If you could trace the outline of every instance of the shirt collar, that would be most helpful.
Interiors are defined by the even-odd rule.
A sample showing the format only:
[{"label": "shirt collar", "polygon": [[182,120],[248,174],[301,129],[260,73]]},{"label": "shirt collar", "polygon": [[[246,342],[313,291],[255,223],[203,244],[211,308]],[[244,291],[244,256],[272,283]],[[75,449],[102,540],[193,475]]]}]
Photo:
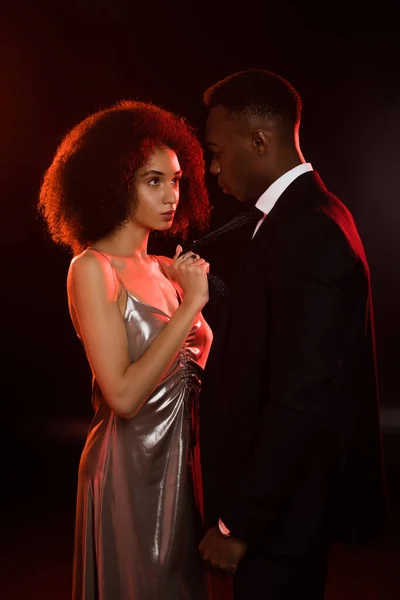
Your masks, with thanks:
[{"label": "shirt collar", "polygon": [[285,173],[272,183],[260,197],[255,206],[266,215],[270,212],[281,195],[286,189],[296,178],[302,174],[313,170],[311,163],[301,163]]}]

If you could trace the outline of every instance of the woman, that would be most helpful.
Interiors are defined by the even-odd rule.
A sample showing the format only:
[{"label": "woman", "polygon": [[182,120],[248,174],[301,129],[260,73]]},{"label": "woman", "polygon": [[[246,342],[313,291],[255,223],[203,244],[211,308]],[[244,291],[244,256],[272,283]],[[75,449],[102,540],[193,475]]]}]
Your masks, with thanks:
[{"label": "woman", "polygon": [[202,149],[191,128],[180,118],[152,104],[126,101],[86,118],[64,137],[46,174],[40,192],[39,209],[55,242],[69,247],[73,253],[67,280],[69,310],[73,325],[84,346],[93,375],[92,403],[95,411],[79,466],[74,559],[73,598],[77,600],[203,600],[206,596],[204,578],[197,547],[198,513],[192,474],[196,405],[202,371],[208,356],[212,335],[200,312],[208,300],[208,263],[194,253],[180,255],[182,248],[178,246],[174,259],[146,254],[151,230],[180,233],[183,240],[190,224],[200,228],[208,223],[209,205],[203,178],[204,168]]}]

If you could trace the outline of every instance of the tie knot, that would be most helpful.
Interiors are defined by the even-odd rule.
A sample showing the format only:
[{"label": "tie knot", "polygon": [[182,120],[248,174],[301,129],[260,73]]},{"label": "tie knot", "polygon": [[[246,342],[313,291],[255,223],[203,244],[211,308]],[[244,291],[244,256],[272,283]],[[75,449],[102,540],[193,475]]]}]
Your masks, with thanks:
[{"label": "tie knot", "polygon": [[249,211],[248,216],[249,222],[254,223],[258,223],[264,216],[265,218],[265,213],[256,207],[255,207]]},{"label": "tie knot", "polygon": [[264,215],[265,217],[265,213],[258,208],[256,207],[254,207],[253,211],[255,215],[258,219],[261,219]]}]

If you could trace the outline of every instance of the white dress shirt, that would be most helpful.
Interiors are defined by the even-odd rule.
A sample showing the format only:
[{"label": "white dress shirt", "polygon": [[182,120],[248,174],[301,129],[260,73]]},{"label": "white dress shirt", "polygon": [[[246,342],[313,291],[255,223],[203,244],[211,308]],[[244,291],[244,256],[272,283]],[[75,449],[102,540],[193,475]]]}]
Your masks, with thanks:
[{"label": "white dress shirt", "polygon": [[302,174],[313,170],[311,163],[301,163],[285,173],[270,185],[258,200],[255,206],[265,214],[263,216],[257,224],[253,234],[253,238],[263,222],[267,214],[270,212],[281,195],[294,180]]}]

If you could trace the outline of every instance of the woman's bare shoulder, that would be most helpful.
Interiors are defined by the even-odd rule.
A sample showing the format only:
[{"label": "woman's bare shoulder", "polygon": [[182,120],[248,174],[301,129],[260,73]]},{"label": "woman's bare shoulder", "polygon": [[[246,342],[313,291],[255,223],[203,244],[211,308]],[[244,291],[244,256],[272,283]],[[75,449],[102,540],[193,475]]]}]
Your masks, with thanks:
[{"label": "woman's bare shoulder", "polygon": [[69,292],[76,290],[86,291],[91,293],[96,292],[106,292],[108,299],[114,299],[118,287],[116,284],[112,268],[108,260],[100,254],[98,255],[87,249],[72,259],[69,267],[67,279],[67,284]]},{"label": "woman's bare shoulder", "polygon": [[76,278],[84,280],[88,277],[92,280],[94,278],[99,279],[104,271],[102,263],[93,253],[86,249],[81,253],[73,257],[70,263],[68,271],[68,278]]}]

